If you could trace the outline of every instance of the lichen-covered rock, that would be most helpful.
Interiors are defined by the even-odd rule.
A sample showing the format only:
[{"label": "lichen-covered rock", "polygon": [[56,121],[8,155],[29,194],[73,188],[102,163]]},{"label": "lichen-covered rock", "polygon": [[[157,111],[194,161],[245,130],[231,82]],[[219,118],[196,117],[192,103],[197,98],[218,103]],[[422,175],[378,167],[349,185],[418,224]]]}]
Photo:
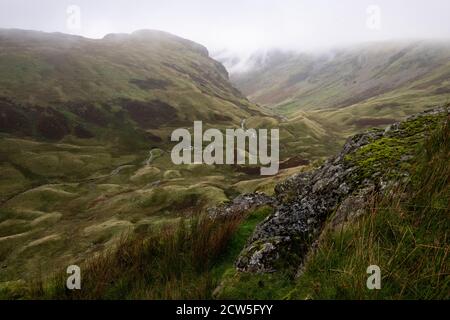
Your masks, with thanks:
[{"label": "lichen-covered rock", "polygon": [[297,266],[302,261],[310,246],[322,231],[325,220],[337,210],[334,220],[336,225],[361,214],[368,194],[380,192],[392,182],[407,178],[407,168],[417,146],[423,139],[427,132],[439,122],[440,116],[446,112],[445,108],[436,108],[410,117],[404,122],[393,124],[385,130],[377,129],[353,136],[345,144],[340,154],[330,159],[317,170],[298,174],[277,185],[275,189],[278,204],[275,212],[258,226],[236,262],[237,269],[246,272],[270,272],[287,265]]},{"label": "lichen-covered rock", "polygon": [[221,205],[213,208],[208,208],[208,215],[212,218],[226,217],[233,216],[242,215],[252,210],[265,205],[274,205],[275,199],[263,193],[259,192],[253,193],[240,195],[234,199],[230,202]]},{"label": "lichen-covered rock", "polygon": [[330,227],[333,229],[337,229],[344,226],[345,224],[354,220],[360,216],[364,214],[370,201],[373,197],[375,193],[374,185],[370,186],[357,191],[343,200],[335,212],[330,222]]}]

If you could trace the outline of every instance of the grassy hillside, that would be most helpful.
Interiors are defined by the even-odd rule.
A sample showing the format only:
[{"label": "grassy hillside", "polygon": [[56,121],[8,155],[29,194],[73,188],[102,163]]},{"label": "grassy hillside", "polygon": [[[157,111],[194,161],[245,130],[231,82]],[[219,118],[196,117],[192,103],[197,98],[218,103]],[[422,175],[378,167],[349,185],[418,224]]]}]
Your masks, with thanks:
[{"label": "grassy hillside", "polygon": [[407,115],[413,114],[435,105],[443,104],[450,100],[450,43],[436,41],[394,42],[373,43],[333,50],[325,53],[299,53],[274,51],[253,56],[247,64],[254,65],[249,70],[242,72],[235,71],[231,77],[233,83],[254,102],[275,109],[290,118],[295,118],[298,113],[308,111],[308,115],[323,125],[336,123],[347,135],[371,126],[384,126]]},{"label": "grassy hillside", "polygon": [[261,114],[260,110],[250,103],[228,83],[228,75],[223,66],[210,58],[205,48],[193,42],[159,31],[139,31],[129,35],[109,35],[99,41],[68,35],[16,30],[0,30],[0,72],[3,76],[0,80],[1,128],[2,132],[42,138],[50,140],[59,140],[69,134],[82,139],[96,137],[103,141],[111,142],[111,135],[123,139],[124,146],[135,139],[155,143],[168,140],[166,127],[190,126],[194,119],[216,124],[222,123],[239,125],[241,119]]},{"label": "grassy hillside", "polygon": [[[64,287],[66,276],[63,272],[43,282],[38,281],[30,285],[22,282],[12,283],[0,291],[0,296],[22,298],[105,299],[143,298],[162,299],[207,299],[211,298],[234,299],[449,299],[448,226],[450,190],[449,185],[450,129],[448,120],[437,124],[425,140],[421,130],[415,137],[421,136],[422,140],[414,146],[415,153],[407,168],[410,175],[408,179],[371,198],[364,211],[360,216],[343,224],[334,224],[335,216],[330,216],[314,250],[312,250],[303,264],[293,269],[280,269],[275,272],[258,274],[237,272],[233,264],[256,226],[274,211],[271,207],[262,207],[246,214],[212,220],[205,216],[182,221],[178,224],[123,238],[117,246],[104,254],[89,260],[83,266],[84,274],[82,291],[68,292]],[[366,288],[367,266],[377,264],[382,270],[382,289],[371,291]],[[364,149],[374,149],[369,143]]]},{"label": "grassy hillside", "polygon": [[[325,156],[337,146],[320,125],[307,119],[299,119],[298,127],[288,123],[250,102],[229,84],[227,72],[221,64],[211,59],[203,46],[160,31],[142,31],[127,35],[110,35],[98,41],[69,35],[16,30],[0,30],[0,205],[0,282],[39,278],[70,263],[79,263],[119,242],[123,234],[133,232],[145,233],[149,229],[175,223],[180,219],[202,212],[206,208],[230,199],[239,193],[259,190],[272,191],[275,182],[292,173],[295,167],[303,167]],[[168,141],[174,128],[192,127],[194,120],[203,120],[205,128],[238,128],[245,118],[247,128],[280,128],[282,161],[294,159],[283,163],[279,176],[263,178],[247,167],[192,165],[174,166],[169,155],[173,144]],[[327,150],[315,150],[324,141],[331,147]]]},{"label": "grassy hillside", "polygon": [[[397,72],[411,81],[410,66],[422,88],[413,94],[404,96],[406,82],[386,93],[384,107],[377,107],[382,95],[347,106],[321,106],[329,100],[337,101],[357,94],[362,87],[358,85],[347,93],[348,81],[336,75],[354,70],[352,54],[343,52],[320,69],[316,80],[297,77],[287,88],[302,89],[305,81],[314,83],[324,96],[309,95],[305,101],[317,101],[305,112],[294,103],[289,107],[282,99],[274,111],[255,105],[231,85],[224,67],[209,57],[205,48],[198,44],[160,31],[141,31],[128,35],[108,35],[103,39],[95,40],[69,35],[16,30],[0,30],[0,190],[0,288],[2,292],[41,297],[62,295],[58,286],[39,283],[71,264],[82,264],[91,268],[92,296],[81,297],[199,298],[210,297],[224,274],[233,272],[233,262],[256,224],[270,212],[266,209],[217,226],[199,217],[207,208],[234,198],[238,194],[256,191],[272,193],[276,184],[291,175],[318,165],[325,158],[338,152],[349,134],[369,126],[385,124],[445,98],[447,81],[447,61],[442,64],[448,48],[444,45],[418,67],[413,57],[427,52],[420,44],[408,59],[398,56],[401,69],[386,69],[385,74],[395,78],[384,78],[375,83],[398,83]],[[203,120],[205,128],[238,128],[245,119],[245,128],[280,128],[280,173],[273,177],[260,177],[258,168],[246,166],[173,165],[169,154],[173,145],[168,139],[173,129],[183,127],[190,129],[194,120]],[[272,66],[280,66],[278,77],[288,76],[303,57],[288,55],[289,59],[275,59]],[[128,271],[142,268],[155,254],[161,261],[154,271],[138,276]],[[111,285],[103,285],[110,278],[99,270],[109,264],[120,281]],[[355,71],[355,76],[370,87],[373,74],[360,74]],[[115,254],[115,247],[134,257],[134,262],[122,261],[122,254]],[[181,251],[187,256],[171,269],[170,264]],[[268,79],[263,73],[251,81],[257,86]],[[164,279],[155,276],[162,270],[171,271]],[[197,260],[205,263],[197,269],[190,265]],[[362,65],[379,57],[373,52]],[[280,67],[284,62],[292,63],[287,70]],[[30,289],[27,284],[37,281],[38,286]],[[161,242],[148,244],[148,237]],[[135,281],[143,286],[138,288],[131,286]],[[400,106],[392,104],[390,99],[395,99]],[[95,283],[104,276],[98,288]],[[389,55],[398,50],[390,48]],[[375,65],[370,70],[381,70]]]}]

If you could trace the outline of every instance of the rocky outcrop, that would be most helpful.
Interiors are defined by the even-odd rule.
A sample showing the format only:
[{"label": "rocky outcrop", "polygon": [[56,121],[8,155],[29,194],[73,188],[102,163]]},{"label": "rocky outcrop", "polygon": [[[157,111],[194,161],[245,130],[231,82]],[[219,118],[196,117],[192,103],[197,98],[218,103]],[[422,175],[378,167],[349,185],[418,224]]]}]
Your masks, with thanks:
[{"label": "rocky outcrop", "polygon": [[329,160],[315,171],[297,174],[276,186],[275,191],[278,204],[274,213],[258,226],[236,262],[237,269],[246,272],[270,272],[290,266],[294,267],[301,264],[312,243],[318,238],[327,219],[334,214],[331,221],[335,227],[364,213],[364,207],[371,194],[380,192],[390,185],[407,178],[407,168],[412,159],[416,147],[431,128],[435,126],[446,112],[445,108],[436,108],[408,118],[405,122],[393,124],[385,130],[375,129],[348,139],[341,153]]},{"label": "rocky outcrop", "polygon": [[272,206],[275,202],[275,199],[263,193],[259,192],[253,193],[240,195],[234,199],[232,201],[213,208],[208,208],[208,214],[212,219],[224,217],[239,216],[245,214],[245,213],[262,206],[268,205]]}]

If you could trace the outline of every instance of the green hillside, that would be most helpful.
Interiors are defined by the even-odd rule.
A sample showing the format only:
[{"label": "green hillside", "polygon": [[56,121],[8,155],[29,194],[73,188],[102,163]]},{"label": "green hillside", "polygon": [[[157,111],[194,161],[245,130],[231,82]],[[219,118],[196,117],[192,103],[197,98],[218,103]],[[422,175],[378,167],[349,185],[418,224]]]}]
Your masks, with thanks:
[{"label": "green hillside", "polygon": [[[314,193],[307,185],[315,182],[308,172],[298,181],[296,175],[276,186],[280,202],[233,212],[227,210],[232,204],[225,204],[223,214],[215,217],[200,215],[160,229],[153,229],[121,239],[116,247],[102,255],[93,257],[84,263],[83,289],[79,291],[69,291],[65,289],[66,274],[62,271],[49,278],[31,283],[16,282],[0,287],[0,297],[46,299],[315,299],[448,299],[449,285],[448,241],[449,191],[449,124],[448,111],[442,108],[437,112],[431,111],[399,124],[383,137],[382,130],[374,130],[355,136],[352,141],[366,141],[354,149],[344,147],[343,155],[329,160],[328,169],[333,165],[339,172],[347,171],[335,162],[355,162],[356,168],[388,187],[367,192],[369,183],[359,181],[356,185],[360,192],[351,193],[333,209],[313,234],[317,241],[312,246],[310,237],[298,239],[308,246],[307,254],[300,264],[297,256],[302,251],[277,249],[275,259],[287,260],[288,264],[277,264],[275,269],[268,272],[253,272],[237,270],[237,259],[244,255],[259,227],[270,222],[276,231],[274,219],[282,206],[290,207],[293,217],[297,206],[294,193]],[[377,264],[382,270],[381,290],[366,290],[367,266]],[[264,243],[259,243],[259,258],[270,253]],[[276,237],[267,239],[277,245]],[[327,170],[326,164],[317,171]],[[291,224],[285,226],[288,235]],[[364,194],[364,201],[357,200]],[[361,154],[369,155],[360,159]]]},{"label": "green hillside", "polygon": [[347,135],[372,126],[383,126],[432,106],[443,104],[450,100],[450,43],[442,41],[398,41],[390,42],[372,43],[332,50],[321,53],[300,53],[276,51],[254,55],[248,63],[254,66],[244,72],[236,72],[232,74],[232,81],[250,100],[274,109],[290,118],[296,116],[298,112],[307,112],[310,117],[315,118],[322,124],[336,124],[344,130]]},{"label": "green hillside", "polygon": [[[212,222],[206,214],[211,207],[228,204],[237,196],[258,191],[273,195],[286,178],[318,167],[329,157],[338,154],[349,135],[374,126],[384,126],[422,109],[448,100],[450,46],[444,44],[417,43],[405,45],[366,45],[350,50],[339,51],[332,57],[278,53],[268,64],[259,63],[260,68],[241,75],[233,75],[233,86],[224,67],[210,57],[206,48],[188,40],[160,31],[140,31],[129,34],[112,34],[98,40],[56,33],[0,29],[0,298],[41,297],[66,297],[52,281],[70,264],[88,266],[92,272],[86,282],[93,290],[87,298],[210,298],[221,292],[215,288],[235,272],[233,264],[257,225],[273,212],[272,208],[263,207],[236,218]],[[280,170],[277,176],[261,177],[257,166],[188,164],[173,165],[170,154],[174,143],[170,141],[171,132],[179,127],[192,130],[194,120],[202,120],[205,128],[280,128]],[[131,268],[142,268],[142,262],[153,266],[147,272],[139,274],[130,271],[130,265],[122,259],[124,255],[133,257]],[[113,281],[112,285],[97,281],[99,277]],[[109,265],[114,272],[108,275],[103,272]],[[303,295],[295,290],[291,294]]]},{"label": "green hillside", "polygon": [[[206,208],[231,199],[238,194],[257,190],[271,192],[275,183],[288,175],[297,167],[302,168],[336,150],[339,146],[321,125],[306,118],[298,118],[298,125],[287,122],[250,102],[229,83],[227,73],[223,66],[209,57],[206,49],[198,44],[160,31],[141,31],[128,35],[109,35],[99,41],[70,35],[14,30],[0,30],[0,282],[34,279],[69,263],[77,263],[114,245],[125,232],[145,233],[149,229],[175,223],[179,218],[202,212]],[[203,120],[205,128],[238,128],[245,119],[247,128],[280,128],[282,169],[276,177],[261,177],[254,168],[230,166],[185,165],[174,166],[169,154],[174,144],[169,141],[171,132],[180,127],[191,128],[194,120]],[[330,147],[316,150],[317,145],[326,145]]]},{"label": "green hillside", "polygon": [[[242,118],[260,114],[261,112],[228,83],[228,75],[224,67],[209,57],[206,48],[190,41],[159,31],[139,31],[129,35],[109,35],[99,41],[74,36],[15,30],[0,30],[0,74],[0,95],[2,106],[2,131],[39,136],[50,139],[59,139],[68,134],[82,138],[99,134],[95,131],[114,125],[118,127],[128,121],[137,127],[147,130],[158,129],[162,126],[173,126],[190,125],[194,119],[212,123],[239,123]],[[50,129],[47,124],[54,120],[59,123]]]}]

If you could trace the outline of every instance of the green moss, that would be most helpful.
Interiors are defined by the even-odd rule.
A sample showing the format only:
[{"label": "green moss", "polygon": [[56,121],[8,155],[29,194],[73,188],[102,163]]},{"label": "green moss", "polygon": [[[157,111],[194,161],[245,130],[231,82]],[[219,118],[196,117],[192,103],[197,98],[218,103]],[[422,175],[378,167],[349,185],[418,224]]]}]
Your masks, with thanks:
[{"label": "green moss", "polygon": [[406,121],[400,124],[400,130],[397,136],[409,138],[425,132],[431,130],[435,129],[438,124],[442,122],[442,117],[440,114],[439,116],[433,115],[429,115],[427,116],[422,116],[410,121]]},{"label": "green moss", "polygon": [[382,138],[359,149],[353,154],[347,156],[346,160],[356,164],[358,168],[358,175],[361,179],[372,177],[377,172],[390,168],[395,169],[400,163],[403,156],[412,153],[416,145],[394,138]]},{"label": "green moss", "polygon": [[399,129],[389,132],[382,139],[377,139],[366,145],[360,148],[355,152],[346,156],[345,160],[356,166],[357,170],[355,175],[357,180],[373,177],[375,173],[379,173],[390,178],[399,178],[409,167],[409,163],[405,161],[404,156],[412,155],[416,153],[418,145],[425,139],[425,133],[435,129],[438,123],[442,122],[442,116],[423,116],[416,119],[405,122],[400,125]]}]

